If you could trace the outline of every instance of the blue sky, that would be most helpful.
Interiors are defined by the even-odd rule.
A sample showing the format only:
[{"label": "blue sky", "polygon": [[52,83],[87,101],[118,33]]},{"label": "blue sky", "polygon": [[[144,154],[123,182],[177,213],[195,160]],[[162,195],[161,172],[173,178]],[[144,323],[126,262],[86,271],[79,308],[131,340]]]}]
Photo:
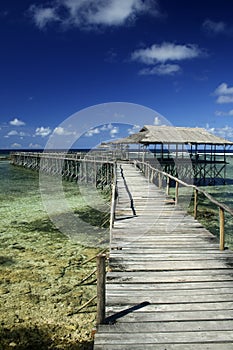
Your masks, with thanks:
[{"label": "blue sky", "polygon": [[[130,133],[136,131],[145,124],[163,124],[162,118],[156,116],[152,113],[136,113],[128,117],[128,109],[119,111],[117,104],[112,104],[108,116],[101,117],[102,106],[114,102],[139,105],[159,113],[173,126],[203,127],[220,136],[233,140],[233,4],[231,0],[143,0],[50,0],[46,1],[2,0],[0,7],[0,43],[1,47],[0,84],[0,148],[43,148],[51,138],[71,138],[73,143],[82,134],[79,147],[91,147],[100,141],[126,136]],[[69,118],[75,115],[78,120],[74,127]],[[97,106],[95,115],[92,106]],[[120,123],[130,125],[121,127]]]}]

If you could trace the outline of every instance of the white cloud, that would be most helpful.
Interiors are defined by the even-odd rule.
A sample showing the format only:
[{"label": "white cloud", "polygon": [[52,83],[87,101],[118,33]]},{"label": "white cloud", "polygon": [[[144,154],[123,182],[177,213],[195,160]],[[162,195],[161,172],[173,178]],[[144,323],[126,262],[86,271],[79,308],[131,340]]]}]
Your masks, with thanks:
[{"label": "white cloud", "polygon": [[30,136],[30,134],[25,132],[20,131],[19,134],[19,136],[23,137],[28,136]]},{"label": "white cloud", "polygon": [[155,16],[160,16],[157,0],[102,0],[98,1],[94,0],[59,0],[55,1],[50,1],[50,5],[43,6],[32,5],[29,10],[30,14],[32,14],[35,24],[41,29],[45,27],[51,22],[58,21],[67,28],[71,26],[76,26],[80,28],[91,29],[97,26],[117,26],[122,25],[129,21],[131,22],[136,20],[141,14],[147,14]]},{"label": "white cloud", "polygon": [[107,124],[103,125],[100,129],[101,131],[105,131],[109,130],[109,125],[112,125],[110,124]]},{"label": "white cloud", "polygon": [[164,42],[161,44],[153,44],[152,46],[134,51],[131,55],[131,60],[134,61],[145,64],[151,66],[141,69],[139,72],[140,75],[158,75],[162,76],[169,75],[173,75],[181,72],[181,66],[173,62],[179,62],[183,60],[188,60],[192,59],[206,56],[206,53],[196,45],[192,44],[176,44],[169,42]]},{"label": "white cloud", "polygon": [[162,124],[161,120],[157,115],[154,119],[154,125],[156,125],[157,126]]},{"label": "white cloud", "polygon": [[35,135],[38,136],[44,137],[48,136],[51,132],[51,129],[48,127],[39,127],[35,129],[37,130],[36,131]]},{"label": "white cloud", "polygon": [[139,75],[173,75],[178,72],[181,71],[181,67],[179,65],[175,64],[163,64],[152,67],[147,67],[139,71]]},{"label": "white cloud", "polygon": [[216,101],[216,102],[220,104],[229,103],[233,103],[233,96],[231,96],[221,95],[223,96],[219,96]]},{"label": "white cloud", "polygon": [[7,136],[13,136],[18,135],[18,132],[15,130],[10,130],[12,131],[8,132]]},{"label": "white cloud", "polygon": [[59,21],[59,17],[56,13],[56,7],[44,7],[33,5],[31,5],[29,9],[29,11],[32,15],[35,23],[38,28],[42,29],[48,25],[50,23],[55,21]]},{"label": "white cloud", "polygon": [[42,149],[43,147],[39,144],[35,143],[37,144],[30,143],[29,146],[29,148],[36,149]]},{"label": "white cloud", "polygon": [[21,126],[25,125],[25,122],[22,121],[17,118],[14,118],[11,122],[10,120],[10,124],[14,126]]},{"label": "white cloud", "polygon": [[130,135],[136,133],[140,130],[140,126],[138,125],[133,125],[133,127],[128,129],[128,134]]},{"label": "white cloud", "polygon": [[225,83],[221,83],[216,89],[214,92],[214,95],[218,96],[216,102],[220,104],[229,103],[233,103],[233,87],[227,87],[229,86]]},{"label": "white cloud", "polygon": [[11,148],[22,148],[22,145],[18,143],[13,143],[11,146]]},{"label": "white cloud", "polygon": [[91,137],[98,134],[103,133],[107,134],[106,133],[110,135],[110,137],[115,137],[116,134],[119,133],[119,127],[117,126],[113,126],[110,122],[109,124],[105,124],[101,126],[88,130],[84,135],[86,137]]},{"label": "white cloud", "polygon": [[224,116],[233,116],[233,109],[231,110],[226,112],[222,111],[216,111],[215,114],[217,116],[221,116],[219,117]]},{"label": "white cloud", "polygon": [[177,61],[195,58],[199,57],[203,55],[203,51],[196,46],[198,45],[190,44],[183,45],[166,42],[161,43],[163,44],[153,44],[151,47],[134,51],[131,56],[132,60],[141,62],[149,65],[158,63],[158,62]]},{"label": "white cloud", "polygon": [[92,136],[100,133],[100,129],[98,128],[93,128],[95,129],[91,129],[86,132],[84,136],[88,137],[92,137]]},{"label": "white cloud", "polygon": [[113,127],[110,131],[110,135],[113,139],[119,132],[119,127],[115,127],[117,126]]},{"label": "white cloud", "polygon": [[222,21],[218,22],[213,21],[209,19],[207,19],[203,22],[202,26],[205,31],[211,34],[215,34],[226,33],[227,31],[226,24],[223,22]]},{"label": "white cloud", "polygon": [[54,134],[62,136],[74,135],[76,134],[75,131],[69,131],[65,129],[62,127],[56,127],[53,132],[54,132]]},{"label": "white cloud", "polygon": [[216,135],[217,136],[224,138],[228,140],[233,139],[233,127],[226,125],[225,127],[219,128],[210,127],[208,123],[206,126],[206,130]]},{"label": "white cloud", "polygon": [[227,87],[229,86],[225,83],[220,84],[216,89],[215,92],[216,95],[233,95],[233,87]]}]

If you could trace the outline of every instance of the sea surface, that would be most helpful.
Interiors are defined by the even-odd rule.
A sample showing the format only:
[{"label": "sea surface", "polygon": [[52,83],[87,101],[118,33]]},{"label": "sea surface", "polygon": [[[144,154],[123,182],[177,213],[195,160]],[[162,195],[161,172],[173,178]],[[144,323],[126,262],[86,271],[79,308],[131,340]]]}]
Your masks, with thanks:
[{"label": "sea surface", "polygon": [[[91,234],[84,232],[82,224],[79,228],[70,222],[71,237],[67,232],[61,232],[48,214],[41,197],[41,190],[38,172],[11,165],[8,160],[0,160],[0,305],[0,349],[38,349],[42,350],[53,349],[91,349],[93,340],[91,336],[91,331],[95,324],[96,310],[95,301],[79,313],[78,309],[96,294],[96,287],[94,277],[88,279],[84,285],[79,283],[97,267],[95,257],[103,248],[103,241],[108,230],[105,226],[105,213],[92,208],[84,201],[77,185],[71,182],[64,181],[63,185],[64,193],[64,198],[53,198],[56,206],[65,198],[73,214],[72,218],[75,224],[77,215],[90,227]],[[61,213],[60,218],[66,223],[71,213]],[[71,231],[75,226],[75,234]]]}]

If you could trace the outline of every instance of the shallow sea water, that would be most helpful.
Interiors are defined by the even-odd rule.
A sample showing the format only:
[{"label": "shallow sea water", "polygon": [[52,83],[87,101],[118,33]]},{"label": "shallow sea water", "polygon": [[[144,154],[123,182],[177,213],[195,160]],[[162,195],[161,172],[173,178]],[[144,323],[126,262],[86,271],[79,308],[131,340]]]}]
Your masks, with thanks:
[{"label": "shallow sea water", "polygon": [[[233,156],[227,156],[226,177],[226,184],[224,185],[203,186],[199,187],[213,196],[213,197],[221,203],[223,203],[233,209],[233,186],[232,182],[233,178]],[[197,219],[209,230],[217,237],[219,237],[219,209],[206,198],[205,199],[204,195],[199,194],[198,205],[198,215]],[[226,247],[233,249],[233,216],[225,212],[225,235]],[[190,202],[192,191],[186,189],[181,187],[180,191],[181,197],[181,205],[184,204],[185,209],[189,211],[190,215],[192,212],[192,201]],[[187,191],[189,194],[186,200]]]},{"label": "shallow sea water", "polygon": [[[95,226],[97,221],[106,217],[107,213],[103,213],[87,206],[74,183],[64,182],[64,194],[75,222],[75,216],[81,217],[83,222],[89,222],[91,216],[96,215],[94,222],[88,225],[95,234],[91,237],[80,228],[80,235],[76,224],[75,231],[71,238],[59,231],[55,224],[48,215],[41,198],[38,173],[10,165],[8,161],[0,161],[0,321],[0,349],[92,349],[91,331],[95,323],[95,316],[96,308],[95,301],[82,311],[78,312],[79,308],[96,294],[96,287],[92,277],[83,286],[78,283],[95,269],[95,260],[86,264],[82,264],[98,253],[104,247],[98,242],[107,242],[106,236],[108,229]],[[61,213],[61,221],[67,220],[67,213]],[[59,204],[54,197],[55,206]]]}]

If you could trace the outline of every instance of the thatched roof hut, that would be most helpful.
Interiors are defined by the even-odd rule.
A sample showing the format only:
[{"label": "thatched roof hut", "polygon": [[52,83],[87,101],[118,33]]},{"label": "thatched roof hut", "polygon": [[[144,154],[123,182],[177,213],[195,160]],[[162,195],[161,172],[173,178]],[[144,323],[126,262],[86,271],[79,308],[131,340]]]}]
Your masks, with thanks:
[{"label": "thatched roof hut", "polygon": [[233,145],[233,142],[220,137],[214,135],[206,130],[202,128],[175,127],[173,126],[163,126],[145,125],[139,132],[131,135],[127,137],[116,140],[109,142],[109,144],[142,144],[146,145],[167,144],[184,144],[195,145],[199,144],[204,145]]}]

